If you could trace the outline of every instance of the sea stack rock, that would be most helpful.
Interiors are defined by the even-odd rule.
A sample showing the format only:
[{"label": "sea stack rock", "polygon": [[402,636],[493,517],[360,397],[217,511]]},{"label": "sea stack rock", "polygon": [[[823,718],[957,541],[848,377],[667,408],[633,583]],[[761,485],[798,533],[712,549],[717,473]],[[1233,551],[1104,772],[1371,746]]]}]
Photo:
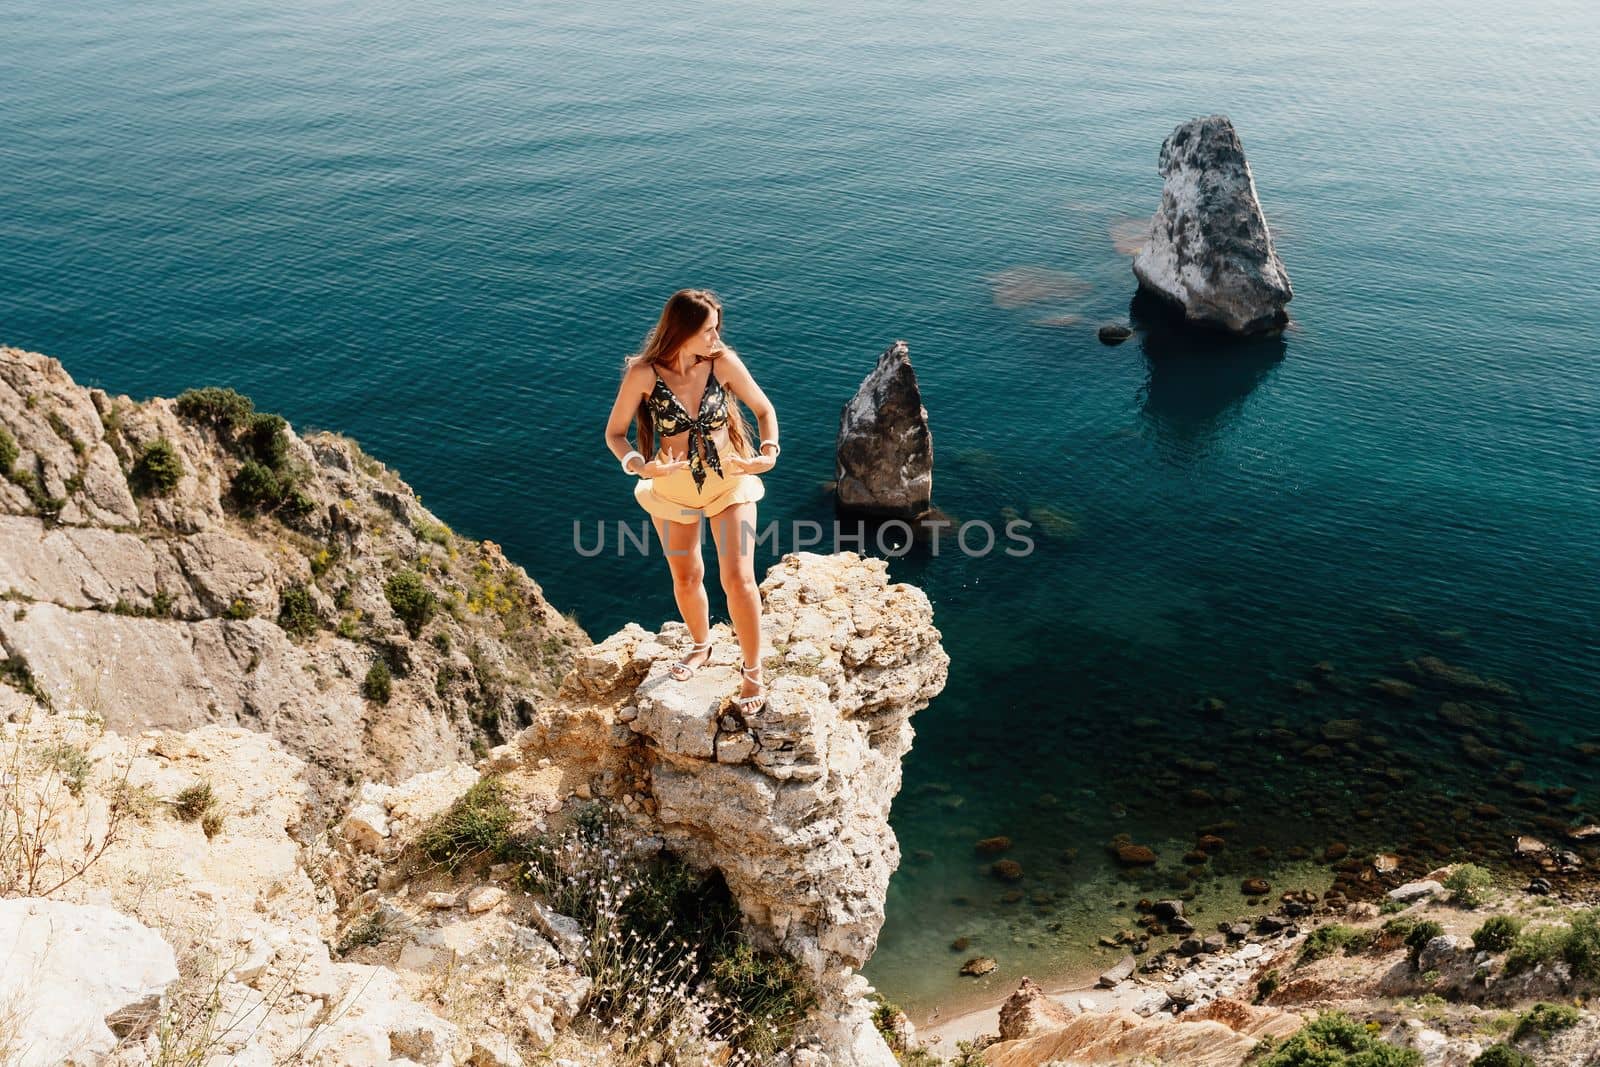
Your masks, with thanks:
[{"label": "sea stack rock", "polygon": [[836,450],[837,477],[836,498],[839,510],[864,515],[914,520],[929,508],[931,502],[932,450],[927,412],[922,404],[906,341],[897,340],[880,355],[876,365],[842,412]]},{"label": "sea stack rock", "polygon": [[1158,161],[1164,184],[1160,207],[1153,217],[1149,237],[1132,265],[1142,287],[1181,309],[1187,322],[1245,335],[1279,329],[1288,321],[1284,306],[1293,296],[1288,275],[1274,248],[1239,137],[1227,116],[1212,114],[1183,123],[1164,141]]}]

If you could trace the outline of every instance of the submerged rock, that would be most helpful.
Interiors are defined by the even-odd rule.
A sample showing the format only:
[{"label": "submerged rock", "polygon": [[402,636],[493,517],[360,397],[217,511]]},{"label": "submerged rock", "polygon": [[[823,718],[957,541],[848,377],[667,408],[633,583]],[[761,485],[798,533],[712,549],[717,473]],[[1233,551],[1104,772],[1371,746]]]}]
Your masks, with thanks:
[{"label": "submerged rock", "polygon": [[1150,235],[1132,265],[1142,287],[1182,310],[1184,320],[1243,334],[1279,329],[1288,321],[1284,307],[1293,296],[1288,275],[1275,250],[1238,135],[1227,116],[1211,115],[1180,124],[1163,143],[1158,164],[1164,181],[1161,205],[1151,221]]}]

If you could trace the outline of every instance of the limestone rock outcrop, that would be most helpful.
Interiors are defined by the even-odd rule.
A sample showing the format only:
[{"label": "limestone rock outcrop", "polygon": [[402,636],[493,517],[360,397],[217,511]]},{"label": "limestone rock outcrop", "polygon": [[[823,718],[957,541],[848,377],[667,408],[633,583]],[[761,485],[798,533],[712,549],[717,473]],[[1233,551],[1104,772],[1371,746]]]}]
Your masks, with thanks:
[{"label": "limestone rock outcrop", "polygon": [[842,512],[913,520],[930,508],[932,489],[932,445],[927,416],[905,341],[897,340],[880,355],[874,368],[842,410],[836,446],[836,504]]},{"label": "limestone rock outcrop", "polygon": [[[354,780],[401,777],[503,742],[528,721],[533,702],[552,692],[587,635],[546,601],[539,587],[492,544],[458,537],[426,509],[402,480],[347,438],[324,432],[302,438],[275,416],[258,414],[241,398],[199,406],[162,398],[141,402],[78,386],[54,358],[0,346],[0,598],[0,659],[12,658],[53,705],[101,716],[114,730],[189,729],[213,722],[265,729],[309,761],[316,798],[336,804]],[[368,674],[379,661],[391,679],[385,703],[362,691]],[[151,484],[152,455],[165,461],[166,480]],[[241,503],[240,482],[254,486],[254,503]]]},{"label": "limestone rock outcrop", "polygon": [[714,627],[712,657],[685,683],[669,676],[681,623],[655,634],[633,625],[581,653],[560,694],[517,739],[531,760],[539,754],[568,769],[589,768],[581,786],[650,816],[669,848],[696,865],[720,869],[756,937],[799,958],[827,999],[817,1015],[822,1039],[837,1066],[894,1062],[872,1022],[866,983],[855,973],[876,946],[889,878],[900,854],[887,818],[913,734],[909,719],[943,689],[949,668],[926,594],[908,584],[888,582],[886,562],[848,552],[827,556],[801,552],[784,556],[762,584],[769,701],[744,724],[726,721],[738,688],[738,645],[723,626]]},{"label": "limestone rock outcrop", "polygon": [[1209,115],[1180,124],[1162,144],[1158,166],[1164,181],[1160,206],[1153,217],[1148,238],[1133,261],[1133,270],[1143,288],[1180,310],[1186,321],[1244,335],[1278,329],[1288,321],[1284,308],[1293,295],[1287,272],[1275,249],[1238,134],[1226,115]]},{"label": "limestone rock outcrop", "polygon": [[[64,1042],[78,1042],[79,1063],[96,1063],[116,1045],[114,1064],[187,1061],[271,1064],[293,1058],[322,1067],[387,1064],[397,1055],[437,1067],[466,1064],[473,1048],[456,1026],[425,1007],[390,969],[335,960],[328,942],[340,921],[332,898],[312,877],[298,833],[311,809],[305,765],[267,734],[236,727],[208,726],[184,733],[150,731],[130,738],[37,705],[0,726],[0,794],[11,809],[27,813],[42,858],[35,877],[0,840],[0,894],[44,888],[54,899],[0,899],[0,940],[8,959],[0,974],[0,1020],[30,1013],[19,1028],[0,1035],[20,1039],[20,1062],[60,1063]],[[193,818],[176,816],[179,797],[203,784],[203,799],[190,792]],[[0,707],[17,710],[15,691],[0,686]]]},{"label": "limestone rock outcrop", "polygon": [[1023,977],[1014,993],[1001,1006],[999,1012],[999,1038],[1003,1041],[1016,1040],[1059,1029],[1071,1022],[1074,1013],[1048,996],[1041,987],[1030,978]]},{"label": "limestone rock outcrop", "polygon": [[90,1061],[111,1052],[120,1038],[151,1029],[160,1012],[166,988],[179,978],[173,949],[148,927],[111,908],[38,898],[0,899],[0,948],[5,963],[0,972],[0,1061],[15,1067],[49,1067],[67,1060]]}]

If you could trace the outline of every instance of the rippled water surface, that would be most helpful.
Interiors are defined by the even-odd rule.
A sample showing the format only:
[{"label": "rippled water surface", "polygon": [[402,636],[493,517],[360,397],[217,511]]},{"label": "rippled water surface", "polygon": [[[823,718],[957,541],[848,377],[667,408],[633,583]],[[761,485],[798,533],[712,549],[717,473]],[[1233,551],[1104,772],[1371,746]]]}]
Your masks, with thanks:
[{"label": "rippled water surface", "polygon": [[[1178,4],[581,4],[194,2],[52,4],[8,5],[0,147],[0,340],[61,357],[79,381],[141,396],[228,383],[297,423],[346,430],[395,467],[461,532],[498,541],[595,635],[676,616],[662,557],[576,555],[571,523],[643,519],[601,438],[622,363],[673,288],[705,284],[727,300],[726,330],[779,408],[785,449],[760,517],[826,521],[838,411],[888,342],[908,340],[935,436],[935,502],[957,519],[1029,518],[1037,544],[1028,557],[920,554],[891,568],[928,591],[953,662],[947,691],[921,716],[894,820],[905,852],[871,978],[920,1018],[1008,989],[1022,972],[1064,978],[1107,961],[1094,941],[1132,923],[1134,897],[1192,887],[1207,919],[1241,906],[1240,877],[1324,888],[1323,847],[1401,848],[1409,861],[1500,849],[1511,826],[1551,829],[1600,812],[1600,593],[1600,323],[1595,250],[1600,239],[1600,19],[1586,3]],[[1092,328],[1129,314],[1129,246],[1160,196],[1155,154],[1176,122],[1216,110],[1233,117],[1296,293],[1282,339],[1223,347],[1154,329],[1107,349]],[[1105,845],[1119,832],[1155,849],[1161,861],[1139,884],[1119,880]],[[973,842],[1007,834],[1023,881],[999,881]],[[1180,857],[1208,826],[1228,842],[1193,879]],[[979,952],[1001,963],[988,979],[958,979],[958,964]],[[1418,686],[1385,695],[1370,684],[1386,676]],[[1480,678],[1418,666],[1425,655]]]}]

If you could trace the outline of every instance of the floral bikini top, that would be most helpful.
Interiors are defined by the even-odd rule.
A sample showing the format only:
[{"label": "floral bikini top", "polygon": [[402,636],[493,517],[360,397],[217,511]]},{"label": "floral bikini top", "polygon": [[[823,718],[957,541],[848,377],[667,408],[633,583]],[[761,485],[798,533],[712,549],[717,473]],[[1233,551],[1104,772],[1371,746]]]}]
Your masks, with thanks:
[{"label": "floral bikini top", "polygon": [[645,402],[652,415],[657,430],[662,439],[688,431],[689,468],[699,490],[706,478],[705,468],[708,464],[720,477],[723,473],[719,456],[711,432],[729,422],[725,392],[718,382],[714,367],[708,379],[702,398],[698,416],[691,416],[657,372],[654,387]]}]

